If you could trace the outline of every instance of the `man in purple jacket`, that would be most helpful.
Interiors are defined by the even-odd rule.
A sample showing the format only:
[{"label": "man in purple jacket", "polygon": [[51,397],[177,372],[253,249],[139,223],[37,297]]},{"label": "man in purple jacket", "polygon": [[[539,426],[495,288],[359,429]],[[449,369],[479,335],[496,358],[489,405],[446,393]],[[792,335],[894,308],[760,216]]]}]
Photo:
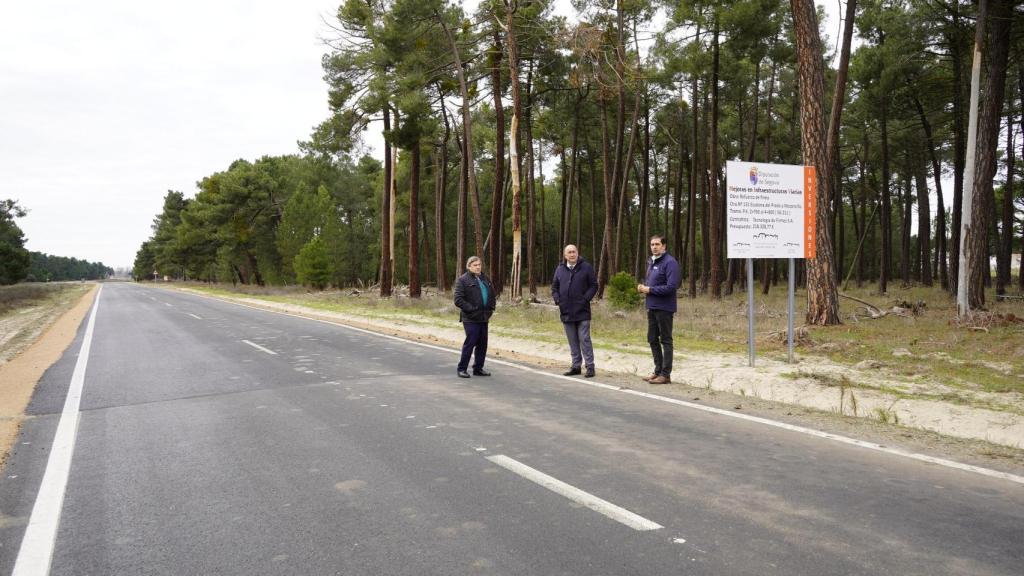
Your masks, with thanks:
[{"label": "man in purple jacket", "polygon": [[677,308],[676,293],[680,283],[680,272],[678,263],[666,250],[666,245],[663,235],[653,235],[650,239],[650,250],[652,255],[648,262],[645,282],[637,286],[638,291],[646,295],[646,307],[648,311],[648,341],[651,346],[654,363],[654,373],[642,379],[653,384],[670,384],[673,354],[673,340],[672,335],[674,314]]},{"label": "man in purple jacket", "polygon": [[595,375],[595,364],[590,332],[591,311],[590,303],[597,291],[597,283],[595,271],[591,265],[580,257],[576,246],[569,244],[563,250],[564,260],[556,268],[551,286],[553,300],[559,307],[561,320],[569,342],[572,363],[570,369],[563,374],[569,376],[581,374],[581,365],[585,362],[585,377],[590,378]]}]

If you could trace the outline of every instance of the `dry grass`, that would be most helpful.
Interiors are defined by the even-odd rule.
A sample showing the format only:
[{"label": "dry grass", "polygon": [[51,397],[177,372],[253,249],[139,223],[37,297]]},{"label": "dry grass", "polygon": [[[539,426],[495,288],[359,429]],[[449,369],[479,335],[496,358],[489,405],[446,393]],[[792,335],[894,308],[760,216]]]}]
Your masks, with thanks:
[{"label": "dry grass", "polygon": [[34,342],[37,337],[80,298],[92,285],[76,282],[66,283],[31,283],[0,287],[0,364],[5,363]]},{"label": "dry grass", "polygon": [[[953,388],[992,393],[1024,393],[1024,320],[1024,299],[997,301],[993,293],[987,294],[988,311],[965,323],[957,321],[954,300],[938,287],[893,288],[884,296],[866,288],[849,290],[848,295],[871,303],[876,308],[891,312],[894,306],[910,305],[903,311],[872,320],[862,304],[846,299],[841,300],[842,325],[798,330],[797,352],[803,356],[821,356],[846,366],[865,362],[892,377],[910,381],[930,380]],[[299,288],[214,287],[195,285],[200,289],[235,294],[243,293],[270,300],[379,318],[398,317],[426,322],[449,322],[457,315],[448,295],[439,295],[428,289],[419,301],[401,296],[381,300],[375,293],[355,290],[312,292]],[[680,299],[675,324],[676,348],[692,352],[747,353],[747,295],[738,291],[715,302],[708,298]],[[543,288],[539,295],[541,303],[522,306],[501,305],[491,328],[544,341],[560,341],[564,337],[557,313]],[[783,359],[786,355],[787,298],[784,286],[763,297],[758,288],[754,303],[756,344],[759,356]],[[599,301],[594,308],[593,336],[605,346],[634,351],[646,349],[646,318],[644,310],[616,311]],[[797,290],[795,326],[802,326],[806,301],[806,291]]]},{"label": "dry grass", "polygon": [[33,306],[51,299],[63,291],[69,289],[67,284],[59,283],[23,283],[9,286],[0,286],[0,316],[4,316],[18,310]]}]

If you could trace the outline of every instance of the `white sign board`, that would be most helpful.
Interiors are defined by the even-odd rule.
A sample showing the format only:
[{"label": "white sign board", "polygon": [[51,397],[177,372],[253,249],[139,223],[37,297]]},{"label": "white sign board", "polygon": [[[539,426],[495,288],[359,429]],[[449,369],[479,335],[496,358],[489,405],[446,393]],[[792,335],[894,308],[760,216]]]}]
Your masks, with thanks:
[{"label": "white sign board", "polygon": [[730,161],[727,165],[726,197],[728,258],[815,258],[816,171],[813,166],[788,165]]}]

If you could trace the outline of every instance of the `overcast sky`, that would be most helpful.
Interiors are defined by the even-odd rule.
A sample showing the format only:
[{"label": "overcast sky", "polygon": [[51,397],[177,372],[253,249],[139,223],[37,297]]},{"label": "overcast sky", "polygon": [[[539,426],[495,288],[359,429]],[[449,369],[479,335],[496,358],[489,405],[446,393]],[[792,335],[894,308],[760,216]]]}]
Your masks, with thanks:
[{"label": "overcast sky", "polygon": [[[0,27],[0,199],[13,198],[31,212],[17,222],[25,233],[29,250],[101,262],[112,267],[130,267],[168,190],[177,190],[193,197],[198,179],[224,169],[235,159],[296,153],[297,146],[328,113],[320,60],[325,50],[321,38],[330,34],[323,20],[331,18],[341,0],[292,0],[288,2],[261,0],[182,0],[167,4],[121,0],[78,2],[67,0],[35,0],[6,3]],[[826,29],[834,42],[838,19],[831,20]],[[824,3],[831,13],[838,12],[838,0]]]}]

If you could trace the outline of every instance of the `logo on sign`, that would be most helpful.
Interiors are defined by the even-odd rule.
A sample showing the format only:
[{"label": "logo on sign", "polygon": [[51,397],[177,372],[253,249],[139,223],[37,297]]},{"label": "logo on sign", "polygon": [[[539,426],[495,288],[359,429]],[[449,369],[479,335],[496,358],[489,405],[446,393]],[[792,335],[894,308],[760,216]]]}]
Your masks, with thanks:
[{"label": "logo on sign", "polygon": [[750,168],[749,175],[750,183],[755,186],[758,182],[758,170],[757,166],[753,166]]}]

